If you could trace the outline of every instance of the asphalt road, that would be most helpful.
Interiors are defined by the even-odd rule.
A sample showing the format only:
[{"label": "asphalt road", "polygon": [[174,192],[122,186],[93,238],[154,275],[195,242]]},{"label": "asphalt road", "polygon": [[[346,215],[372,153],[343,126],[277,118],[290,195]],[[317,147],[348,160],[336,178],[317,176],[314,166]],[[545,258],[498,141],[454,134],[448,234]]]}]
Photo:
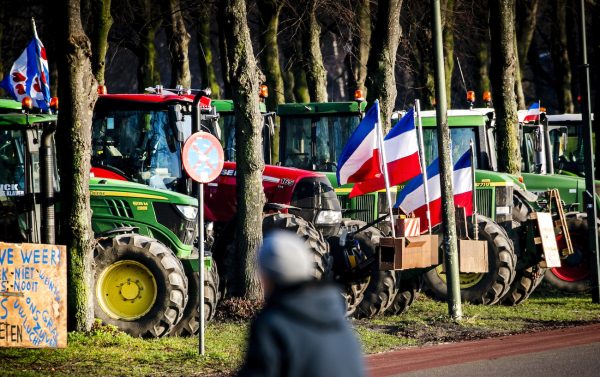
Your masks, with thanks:
[{"label": "asphalt road", "polygon": [[474,341],[407,349],[367,357],[369,376],[401,376],[405,377],[436,376],[450,377],[489,376],[549,377],[560,376],[595,377],[600,376],[600,325],[591,325],[550,331]]}]

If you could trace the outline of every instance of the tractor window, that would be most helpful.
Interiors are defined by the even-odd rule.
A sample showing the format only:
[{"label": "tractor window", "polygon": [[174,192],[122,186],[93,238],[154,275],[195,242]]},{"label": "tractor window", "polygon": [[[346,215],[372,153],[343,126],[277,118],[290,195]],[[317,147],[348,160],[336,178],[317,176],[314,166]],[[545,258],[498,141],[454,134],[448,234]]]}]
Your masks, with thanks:
[{"label": "tractor window", "polygon": [[535,154],[535,146],[534,137],[531,132],[525,132],[523,136],[524,137],[524,141],[522,149],[522,164],[521,168],[522,172],[531,173],[536,173],[536,166],[534,158]]},{"label": "tractor window", "polygon": [[12,130],[0,130],[0,196],[4,197],[23,196],[25,191],[25,162],[26,144],[24,132]]},{"label": "tractor window", "polygon": [[[476,160],[479,156],[477,144],[477,129],[475,128],[461,127],[463,128],[455,127],[450,129],[452,148],[452,159],[455,163],[470,147],[470,140],[474,140],[475,156],[476,156],[475,167],[481,164]],[[425,157],[428,164],[436,158],[438,157],[438,149],[437,128],[423,128],[423,137],[425,153]]]},{"label": "tractor window", "polygon": [[235,137],[235,133],[236,121],[234,113],[224,114],[226,113],[221,113],[218,121],[221,133],[221,143],[223,147],[224,153],[224,157],[226,161],[235,161],[236,147]]},{"label": "tractor window", "polygon": [[102,166],[112,169],[134,181],[148,185],[152,187],[165,189],[175,187],[178,180],[182,178],[181,165],[180,145],[174,132],[175,128],[170,126],[167,110],[163,111],[118,111],[95,114],[93,124],[92,147],[93,151],[92,162],[94,166]]},{"label": "tractor window", "polygon": [[335,172],[337,168],[337,160],[350,136],[357,126],[360,120],[357,116],[337,117],[330,116],[326,117],[321,117],[316,123],[316,133],[314,141],[316,145],[315,150],[316,156],[316,171]]},{"label": "tractor window", "polygon": [[312,170],[311,147],[311,130],[312,122],[310,118],[289,118],[285,120],[285,125],[286,129],[284,142],[285,148],[283,156],[282,155],[284,165],[303,169]]}]

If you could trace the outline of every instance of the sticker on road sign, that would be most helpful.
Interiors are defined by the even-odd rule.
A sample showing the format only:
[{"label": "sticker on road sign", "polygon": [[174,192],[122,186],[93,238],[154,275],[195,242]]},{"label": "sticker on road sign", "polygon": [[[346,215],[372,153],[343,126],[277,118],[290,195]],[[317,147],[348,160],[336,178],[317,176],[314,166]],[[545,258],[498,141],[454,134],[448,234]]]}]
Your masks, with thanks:
[{"label": "sticker on road sign", "polygon": [[210,134],[205,132],[197,132],[189,137],[185,143],[182,153],[183,166],[188,175],[195,181],[201,183],[207,183],[217,178],[222,170],[224,161],[224,154],[220,143],[217,138]]}]

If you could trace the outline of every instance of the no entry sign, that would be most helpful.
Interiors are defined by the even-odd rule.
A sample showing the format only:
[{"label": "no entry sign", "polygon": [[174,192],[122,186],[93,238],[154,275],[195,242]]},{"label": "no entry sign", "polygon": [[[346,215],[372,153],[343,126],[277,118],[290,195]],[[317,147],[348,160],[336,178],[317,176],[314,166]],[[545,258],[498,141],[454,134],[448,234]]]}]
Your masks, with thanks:
[{"label": "no entry sign", "polygon": [[184,145],[182,153],[183,166],[188,175],[195,181],[201,183],[207,183],[218,177],[223,167],[224,159],[224,154],[219,140],[211,134],[204,132],[197,132],[190,136]]}]

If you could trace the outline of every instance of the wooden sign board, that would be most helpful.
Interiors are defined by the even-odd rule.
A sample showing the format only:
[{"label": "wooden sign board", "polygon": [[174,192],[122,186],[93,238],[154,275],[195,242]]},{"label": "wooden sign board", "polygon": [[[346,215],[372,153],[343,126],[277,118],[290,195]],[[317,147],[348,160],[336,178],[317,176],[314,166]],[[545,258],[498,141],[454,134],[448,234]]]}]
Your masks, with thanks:
[{"label": "wooden sign board", "polygon": [[488,254],[487,241],[465,240],[459,240],[459,271],[462,273],[489,273],[488,260]]},{"label": "wooden sign board", "polygon": [[538,212],[536,217],[540,234],[540,242],[543,248],[544,260],[542,263],[543,267],[552,268],[561,267],[560,256],[554,230],[554,224],[550,213],[546,213]]},{"label": "wooden sign board", "polygon": [[0,242],[0,347],[51,348],[64,348],[67,344],[67,317],[66,266],[67,258],[65,246],[34,244],[14,244]]}]

